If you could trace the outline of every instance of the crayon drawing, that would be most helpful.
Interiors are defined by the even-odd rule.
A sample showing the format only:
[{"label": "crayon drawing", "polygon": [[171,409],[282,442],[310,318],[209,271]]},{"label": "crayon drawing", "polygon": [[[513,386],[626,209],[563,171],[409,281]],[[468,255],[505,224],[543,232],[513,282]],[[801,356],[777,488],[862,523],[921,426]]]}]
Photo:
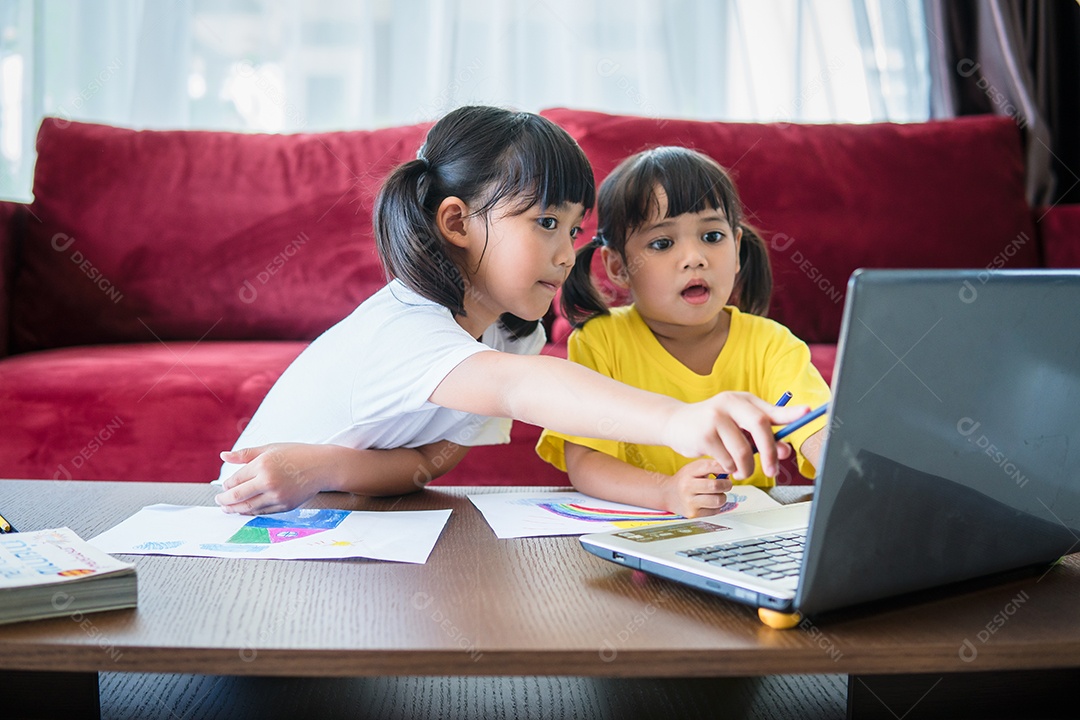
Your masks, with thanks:
[{"label": "crayon drawing", "polygon": [[[550,492],[490,493],[470,495],[470,499],[481,512],[498,537],[507,538],[581,534],[625,529],[683,520],[682,516],[671,512],[616,503],[588,496],[572,490],[559,490]],[[752,511],[773,508],[779,504],[758,488],[744,485],[726,493],[726,501],[714,514]]]},{"label": "crayon drawing", "polygon": [[[533,503],[538,507],[565,518],[593,523],[611,523],[620,528],[638,527],[654,523],[685,519],[682,515],[664,511],[619,509],[599,507],[578,503],[567,503],[548,500],[530,501],[525,500],[523,504]],[[720,514],[732,511],[749,498],[729,491],[726,495],[727,500],[714,514]]]},{"label": "crayon drawing", "polygon": [[325,509],[308,509],[300,508],[289,512],[277,513],[271,516],[255,516],[226,541],[231,544],[274,544],[314,535],[337,527],[348,515],[348,511]]},{"label": "crayon drawing", "polygon": [[450,509],[418,511],[349,511],[337,509],[299,509],[288,512],[255,517],[225,513],[217,506],[183,506],[159,504],[145,507],[92,540],[92,544],[110,553],[283,560],[365,558],[422,564],[426,562],[451,513]]},{"label": "crayon drawing", "polygon": [[578,503],[568,503],[545,500],[540,501],[526,500],[522,504],[534,504],[538,507],[565,518],[590,522],[654,522],[682,519],[682,516],[666,511],[617,509],[599,507]]}]

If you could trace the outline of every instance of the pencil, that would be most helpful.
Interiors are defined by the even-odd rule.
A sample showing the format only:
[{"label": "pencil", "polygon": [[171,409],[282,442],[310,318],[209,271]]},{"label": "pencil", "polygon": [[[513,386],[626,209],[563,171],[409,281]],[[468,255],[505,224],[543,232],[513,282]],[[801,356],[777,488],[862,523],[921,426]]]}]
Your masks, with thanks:
[{"label": "pencil", "polygon": [[14,526],[1,515],[0,516],[0,533],[12,533],[17,532]]}]

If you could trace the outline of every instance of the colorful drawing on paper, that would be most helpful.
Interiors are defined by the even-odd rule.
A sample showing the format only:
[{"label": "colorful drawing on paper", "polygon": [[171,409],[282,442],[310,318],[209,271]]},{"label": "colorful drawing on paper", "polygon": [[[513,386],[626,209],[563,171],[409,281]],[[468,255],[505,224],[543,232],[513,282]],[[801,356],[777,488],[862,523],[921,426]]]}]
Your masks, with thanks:
[{"label": "colorful drawing on paper", "polygon": [[200,550],[209,552],[241,554],[246,553],[257,553],[262,552],[268,548],[269,544],[248,544],[226,543],[202,543],[198,545]]},{"label": "colorful drawing on paper", "polygon": [[148,541],[137,545],[135,549],[142,551],[161,551],[173,549],[179,547],[183,544],[183,541],[177,540],[172,541]]},{"label": "colorful drawing on paper", "polygon": [[[568,503],[552,500],[524,501],[564,518],[594,523],[610,523],[617,528],[629,528],[669,521],[686,519],[682,516],[674,513],[663,511],[616,509],[595,507],[579,503]],[[732,511],[748,499],[746,495],[741,495],[728,491],[726,503],[717,510],[716,514]]]},{"label": "colorful drawing on paper", "polygon": [[274,544],[311,536],[337,527],[348,515],[348,511],[327,509],[298,509],[287,512],[254,517],[227,540],[228,544]]},{"label": "colorful drawing on paper", "polygon": [[644,510],[640,511],[594,507],[578,503],[566,503],[549,500],[535,502],[536,506],[561,517],[589,522],[633,522],[648,521],[657,522],[681,519],[683,517],[672,512]]},{"label": "colorful drawing on paper", "polygon": [[718,511],[717,514],[728,512],[737,508],[742,503],[746,502],[749,498],[745,495],[740,495],[730,492],[726,493],[727,501]]}]

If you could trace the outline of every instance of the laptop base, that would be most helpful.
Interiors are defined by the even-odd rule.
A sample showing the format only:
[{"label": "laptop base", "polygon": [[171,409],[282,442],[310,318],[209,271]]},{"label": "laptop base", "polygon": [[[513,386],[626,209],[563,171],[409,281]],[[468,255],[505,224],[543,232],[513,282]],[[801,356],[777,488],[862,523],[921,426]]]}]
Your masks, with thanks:
[{"label": "laptop base", "polygon": [[794,597],[777,597],[761,592],[739,587],[705,577],[677,571],[666,565],[593,545],[583,544],[584,549],[602,559],[669,580],[705,591],[752,607],[763,608],[783,613],[794,612]]}]

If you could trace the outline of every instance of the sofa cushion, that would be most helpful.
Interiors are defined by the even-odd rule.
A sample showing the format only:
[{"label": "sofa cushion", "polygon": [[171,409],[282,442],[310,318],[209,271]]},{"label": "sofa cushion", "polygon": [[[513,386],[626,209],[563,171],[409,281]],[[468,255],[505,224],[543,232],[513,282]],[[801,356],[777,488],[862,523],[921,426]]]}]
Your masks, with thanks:
[{"label": "sofa cushion", "polygon": [[[203,341],[65,348],[18,355],[0,362],[0,405],[7,416],[21,421],[8,424],[0,451],[0,464],[5,477],[20,478],[186,482],[207,482],[217,477],[221,465],[217,452],[231,448],[273,383],[307,344],[303,342],[219,342]],[[456,469],[434,483],[457,485],[567,485],[566,475],[543,462],[534,452],[540,429],[515,422],[510,445],[475,448]]]},{"label": "sofa cushion", "polygon": [[272,384],[305,346],[303,342],[171,342],[57,349],[15,356],[0,362],[0,403],[6,417],[21,419],[5,428],[5,442],[0,445],[0,464],[6,477],[61,479],[205,482],[216,477],[220,468],[219,451],[229,449]]},{"label": "sofa cushion", "polygon": [[12,301],[13,343],[16,351],[95,343],[212,339],[310,340],[341,318],[385,282],[372,239],[371,206],[382,179],[393,166],[414,156],[429,126],[419,125],[382,130],[291,135],[273,135],[188,131],[141,131],[45,118],[39,131],[33,202]]},{"label": "sofa cushion", "polygon": [[[1031,217],[1024,197],[1024,163],[1019,130],[1010,118],[983,116],[914,124],[822,125],[722,123],[621,116],[565,109],[549,109],[541,113],[567,129],[591,159],[599,184],[625,156],[655,145],[684,145],[705,152],[729,169],[746,206],[746,220],[763,232],[776,278],[770,315],[808,342],[836,343],[848,276],[858,267],[986,267],[1000,260],[1007,267],[1035,267],[1039,261]],[[595,233],[595,217],[587,219],[583,243]],[[555,338],[565,334],[566,327],[554,327]]]}]

